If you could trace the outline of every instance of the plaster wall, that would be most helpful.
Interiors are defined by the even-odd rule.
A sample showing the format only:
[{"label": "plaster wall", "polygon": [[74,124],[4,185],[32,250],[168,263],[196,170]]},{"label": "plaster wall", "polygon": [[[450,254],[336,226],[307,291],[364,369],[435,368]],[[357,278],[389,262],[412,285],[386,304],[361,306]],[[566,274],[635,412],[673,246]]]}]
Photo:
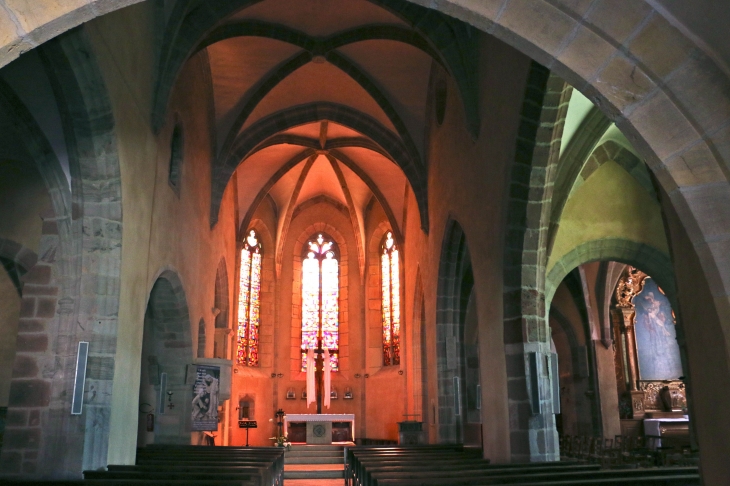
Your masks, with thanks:
[{"label": "plaster wall", "polygon": [[668,251],[660,207],[633,178],[614,162],[606,162],[571,196],[565,205],[553,248],[548,260],[546,275],[562,257],[581,244],[604,238],[620,238],[649,245],[667,254]]},{"label": "plaster wall", "polygon": [[437,441],[438,418],[435,414],[437,392],[436,361],[436,298],[439,262],[446,224],[450,218],[456,220],[464,229],[471,256],[477,314],[479,318],[480,374],[482,386],[482,423],[484,454],[494,462],[508,462],[510,455],[510,438],[502,307],[503,303],[502,261],[506,207],[506,183],[514,153],[516,135],[529,65],[529,59],[497,40],[484,35],[480,40],[480,97],[481,130],[477,141],[468,134],[456,87],[449,78],[446,110],[442,126],[437,125],[432,112],[427,146],[430,232],[427,236],[421,231],[415,199],[409,194],[405,239],[406,269],[405,273],[407,322],[411,323],[414,313],[414,292],[417,276],[420,272],[425,302],[426,353],[429,357],[428,382],[429,409],[427,413],[431,441]]}]

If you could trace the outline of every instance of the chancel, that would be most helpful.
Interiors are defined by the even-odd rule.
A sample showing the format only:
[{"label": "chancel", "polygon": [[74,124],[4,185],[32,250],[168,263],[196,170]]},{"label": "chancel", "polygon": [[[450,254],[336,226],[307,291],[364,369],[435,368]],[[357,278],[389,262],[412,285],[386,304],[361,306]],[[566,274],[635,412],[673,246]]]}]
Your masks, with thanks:
[{"label": "chancel", "polygon": [[0,480],[201,481],[296,486],[297,479],[444,485],[503,481],[590,484],[730,484],[730,344],[730,48],[726,41],[730,10],[719,0],[530,0],[87,0],[71,2],[1,2],[0,29]]}]

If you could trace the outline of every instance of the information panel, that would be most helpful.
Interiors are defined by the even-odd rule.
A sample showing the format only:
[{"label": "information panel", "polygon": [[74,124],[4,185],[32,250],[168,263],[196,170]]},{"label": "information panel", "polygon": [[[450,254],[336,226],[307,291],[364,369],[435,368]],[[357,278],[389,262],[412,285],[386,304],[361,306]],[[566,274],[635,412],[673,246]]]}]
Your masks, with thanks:
[{"label": "information panel", "polygon": [[220,367],[207,365],[197,365],[195,379],[193,386],[192,410],[191,415],[193,431],[213,431],[218,429],[218,414],[219,392]]}]

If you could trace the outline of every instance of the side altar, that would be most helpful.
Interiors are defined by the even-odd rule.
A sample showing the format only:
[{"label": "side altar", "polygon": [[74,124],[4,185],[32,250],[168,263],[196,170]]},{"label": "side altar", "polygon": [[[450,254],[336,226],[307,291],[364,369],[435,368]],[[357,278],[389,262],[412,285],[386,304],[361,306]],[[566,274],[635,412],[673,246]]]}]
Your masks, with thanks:
[{"label": "side altar", "polygon": [[288,437],[290,442],[305,442],[308,444],[330,444],[333,442],[339,442],[354,441],[355,419],[354,414],[287,414],[284,418],[284,434]]}]

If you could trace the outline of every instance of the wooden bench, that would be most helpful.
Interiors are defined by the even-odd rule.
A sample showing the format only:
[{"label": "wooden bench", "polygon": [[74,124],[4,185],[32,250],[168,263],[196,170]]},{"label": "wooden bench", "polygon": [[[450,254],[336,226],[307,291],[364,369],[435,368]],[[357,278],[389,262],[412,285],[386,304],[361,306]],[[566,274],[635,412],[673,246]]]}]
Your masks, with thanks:
[{"label": "wooden bench", "polygon": [[106,471],[84,471],[85,484],[108,484],[150,485],[164,484],[189,485],[211,484],[223,486],[281,486],[283,482],[284,450],[280,448],[254,448],[175,445],[157,445],[138,449],[136,465],[109,465]]},{"label": "wooden bench", "polygon": [[491,473],[483,471],[453,471],[449,472],[433,471],[423,471],[419,473],[401,473],[373,474],[372,486],[384,486],[389,485],[412,486],[444,485],[453,486],[476,486],[502,484],[544,484],[548,485],[572,481],[576,484],[594,484],[599,480],[621,484],[632,484],[637,481],[652,477],[651,481],[663,481],[669,484],[685,484],[676,478],[689,479],[689,484],[699,484],[699,474],[696,468],[654,468],[622,470],[562,471],[557,468],[552,471],[537,474],[533,471],[525,472],[518,469],[511,474]]}]

